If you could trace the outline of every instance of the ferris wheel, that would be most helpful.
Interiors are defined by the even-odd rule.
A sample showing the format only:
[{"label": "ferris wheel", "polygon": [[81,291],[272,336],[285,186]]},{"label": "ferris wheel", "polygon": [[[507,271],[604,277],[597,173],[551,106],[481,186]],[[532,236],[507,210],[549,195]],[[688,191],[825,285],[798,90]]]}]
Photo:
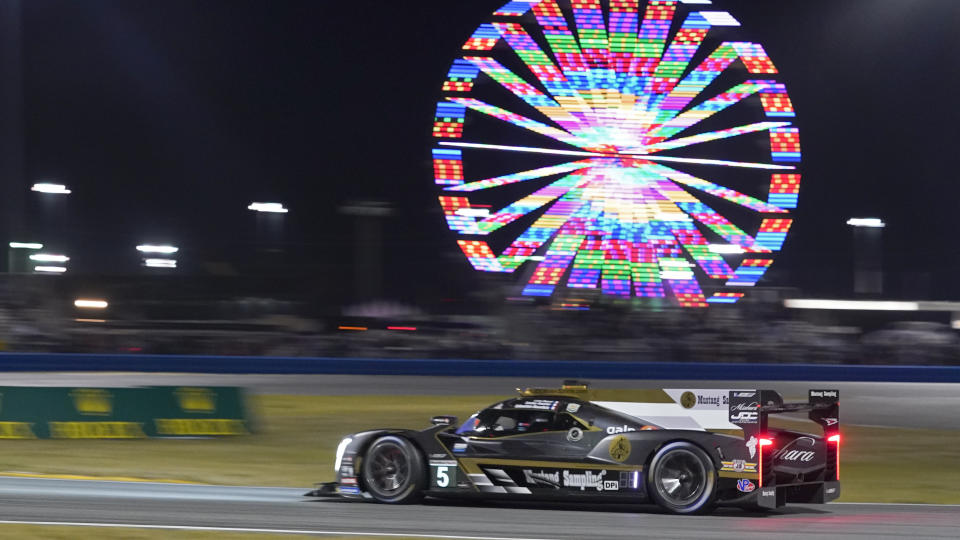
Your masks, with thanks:
[{"label": "ferris wheel", "polygon": [[703,0],[587,0],[513,0],[473,33],[447,75],[433,125],[435,182],[446,221],[471,265],[478,271],[518,274],[522,296],[545,297],[589,291],[616,297],[664,298],[686,308],[735,303],[764,276],[784,244],[799,197],[801,149],[793,105],[773,63],[760,44],[737,40],[739,20]]}]

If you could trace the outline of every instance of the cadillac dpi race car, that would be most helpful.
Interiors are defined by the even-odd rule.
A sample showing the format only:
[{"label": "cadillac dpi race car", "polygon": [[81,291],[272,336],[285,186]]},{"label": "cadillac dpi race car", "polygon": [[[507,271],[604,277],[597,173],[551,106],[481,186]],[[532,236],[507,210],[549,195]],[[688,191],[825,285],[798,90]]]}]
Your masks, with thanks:
[{"label": "cadillac dpi race car", "polygon": [[[435,416],[433,426],[421,431],[382,429],[356,433],[340,441],[335,458],[336,482],[321,485],[311,494],[370,499],[384,503],[414,503],[424,497],[469,497],[652,502],[675,514],[707,513],[718,504],[757,508],[777,508],[789,503],[824,503],[839,497],[839,407],[837,390],[810,390],[807,403],[785,403],[779,394],[770,390],[719,390],[591,391],[586,384],[569,381],[560,389],[525,389],[520,396],[491,405],[456,428],[456,417]],[[803,411],[824,430],[822,436],[768,427],[768,414]]]}]

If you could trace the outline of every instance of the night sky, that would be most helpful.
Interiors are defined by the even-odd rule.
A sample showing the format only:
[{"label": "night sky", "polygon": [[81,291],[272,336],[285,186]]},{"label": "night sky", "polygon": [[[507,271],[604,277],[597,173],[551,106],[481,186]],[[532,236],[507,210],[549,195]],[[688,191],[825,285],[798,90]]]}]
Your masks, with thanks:
[{"label": "night sky", "polygon": [[[430,160],[432,116],[446,72],[460,46],[503,0],[455,0],[344,2],[325,0],[27,0],[23,4],[25,186],[42,179],[68,184],[75,192],[54,209],[27,195],[27,225],[45,242],[72,255],[71,272],[121,274],[139,271],[135,244],[168,241],[182,247],[182,272],[203,274],[211,261],[281,273],[297,267],[314,273],[318,281],[349,280],[354,256],[354,224],[337,209],[352,200],[390,201],[397,211],[384,230],[386,295],[408,299],[438,287],[456,296],[477,279],[460,253],[438,210]],[[800,288],[806,295],[851,295],[852,233],[845,220],[854,216],[880,216],[889,224],[882,237],[888,296],[960,300],[960,251],[955,240],[958,193],[956,174],[960,88],[960,2],[953,0],[716,0],[716,9],[728,10],[743,23],[739,38],[762,43],[780,70],[797,109],[804,154],[804,179],[795,228],[763,285]],[[246,205],[255,200],[279,200],[289,206],[281,235],[268,237]],[[265,242],[282,246],[281,253],[263,250]]]}]

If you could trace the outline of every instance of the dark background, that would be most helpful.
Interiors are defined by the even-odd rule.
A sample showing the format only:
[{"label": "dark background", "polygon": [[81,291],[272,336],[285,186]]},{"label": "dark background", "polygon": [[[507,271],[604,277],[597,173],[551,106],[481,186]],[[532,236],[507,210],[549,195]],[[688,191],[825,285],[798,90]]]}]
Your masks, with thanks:
[{"label": "dark background", "polygon": [[[293,277],[311,282],[319,295],[348,300],[355,273],[355,220],[337,209],[355,200],[388,201],[396,211],[384,224],[383,296],[411,301],[461,298],[486,277],[473,273],[438,211],[430,161],[432,116],[446,72],[465,39],[505,1],[336,2],[328,0],[31,0],[22,3],[24,190],[23,216],[30,237],[71,255],[70,274],[90,276],[144,273],[135,244],[166,241],[181,247],[179,275]],[[804,179],[795,229],[763,285],[798,288],[808,295],[852,296],[852,232],[845,222],[849,217],[882,217],[888,225],[882,236],[887,297],[957,299],[960,251],[954,238],[958,189],[954,172],[957,141],[960,37],[960,3],[955,0],[717,0],[713,9],[728,10],[743,23],[739,38],[762,43],[781,72],[798,112],[804,155]],[[253,200],[281,200],[289,209],[278,232],[245,207]],[[74,194],[54,202],[25,191],[35,181],[67,183]]]}]

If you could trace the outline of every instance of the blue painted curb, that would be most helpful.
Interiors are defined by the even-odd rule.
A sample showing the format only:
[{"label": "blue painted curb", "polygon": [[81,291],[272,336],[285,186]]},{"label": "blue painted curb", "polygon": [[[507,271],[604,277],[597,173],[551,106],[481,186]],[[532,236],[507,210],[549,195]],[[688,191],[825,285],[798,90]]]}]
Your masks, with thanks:
[{"label": "blue painted curb", "polygon": [[331,374],[542,377],[600,379],[745,380],[896,382],[933,382],[960,383],[960,366],[825,365],[812,364],[671,363],[591,361],[547,361],[428,359],[328,358],[224,356],[62,354],[25,353],[0,353],[0,371],[104,371],[260,374]]}]

